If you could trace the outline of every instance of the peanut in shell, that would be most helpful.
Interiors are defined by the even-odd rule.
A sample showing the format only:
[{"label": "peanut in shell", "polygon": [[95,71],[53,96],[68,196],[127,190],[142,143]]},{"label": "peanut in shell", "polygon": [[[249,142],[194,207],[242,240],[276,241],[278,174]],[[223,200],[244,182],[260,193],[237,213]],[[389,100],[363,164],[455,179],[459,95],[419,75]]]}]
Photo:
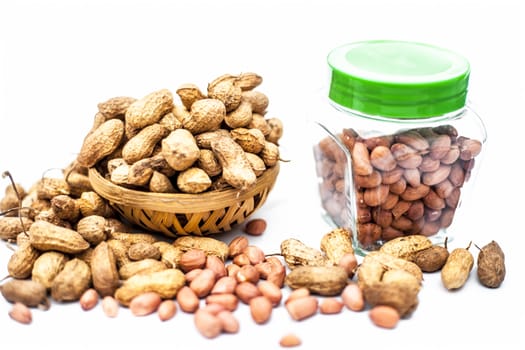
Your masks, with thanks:
[{"label": "peanut in shell", "polygon": [[54,300],[62,302],[63,301],[78,301],[82,295],[91,285],[91,271],[89,265],[84,261],[77,258],[73,258],[65,263],[64,267],[54,279],[51,288],[51,296]]},{"label": "peanut in shell", "polygon": [[325,253],[328,259],[335,265],[339,264],[342,257],[347,253],[354,254],[354,251],[351,238],[351,234],[348,229],[341,228],[337,228],[327,233],[322,237],[320,245],[321,251]]},{"label": "peanut in shell", "polygon": [[147,126],[159,121],[162,116],[172,110],[174,105],[172,93],[167,89],[159,89],[161,90],[154,91],[139,99],[130,104],[126,110],[125,117],[125,122],[133,129],[139,130]]},{"label": "peanut in shell", "polygon": [[188,236],[183,236],[176,239],[172,244],[183,252],[185,252],[194,249],[199,249],[205,252],[206,255],[214,255],[218,257],[223,261],[226,261],[229,255],[229,248],[227,244],[219,240],[212,237]]},{"label": "peanut in shell", "polygon": [[[423,280],[423,274],[420,268],[414,263],[401,258],[396,257],[386,253],[379,251],[372,251],[367,254],[360,265],[358,271],[367,267],[368,262],[372,261],[379,264],[385,271],[388,270],[399,269],[404,270],[412,274],[421,283]],[[359,277],[359,271],[358,274]]]},{"label": "peanut in shell", "polygon": [[505,260],[505,256],[500,246],[496,241],[493,240],[481,248],[478,254],[477,261],[477,275],[480,282],[483,285],[490,288],[498,288],[502,283],[505,278],[506,273]]},{"label": "peanut in shell", "polygon": [[29,229],[33,222],[33,220],[29,218],[25,217],[20,217],[22,218],[16,217],[2,216],[0,219],[0,239],[8,241],[9,240],[14,240],[18,234],[24,231]]},{"label": "peanut in shell", "polygon": [[69,259],[69,256],[63,253],[55,251],[48,251],[42,253],[34,262],[31,274],[31,279],[40,283],[45,286],[48,290],[51,289],[52,284],[54,279],[60,272],[63,268],[65,264]]},{"label": "peanut in shell", "polygon": [[12,303],[19,302],[29,307],[38,307],[47,310],[50,306],[49,300],[48,300],[46,287],[39,282],[28,279],[12,279],[0,285],[0,291],[3,297],[8,301]]},{"label": "peanut in shell", "polygon": [[348,281],[348,275],[345,269],[339,266],[298,266],[286,275],[284,283],[292,289],[307,288],[312,293],[325,296],[340,295]]},{"label": "peanut in shell", "polygon": [[420,267],[423,272],[434,272],[440,270],[446,262],[449,255],[449,251],[445,246],[434,245],[428,248],[417,252],[414,256],[413,262]]},{"label": "peanut in shell", "polygon": [[472,253],[466,248],[456,248],[450,252],[449,256],[441,271],[441,280],[446,289],[453,290],[461,288],[467,281],[474,264],[474,259]]},{"label": "peanut in shell", "polygon": [[116,291],[114,296],[123,306],[128,306],[133,298],[138,295],[148,292],[155,292],[159,294],[162,299],[171,299],[175,298],[177,293],[185,284],[186,280],[183,272],[177,269],[167,269],[165,270],[152,272],[144,274],[138,274],[131,277],[124,281],[122,285]]},{"label": "peanut in shell", "polygon": [[19,279],[24,279],[30,277],[36,259],[40,256],[41,252],[32,245],[30,241],[25,241],[20,244],[11,256],[8,262],[7,269],[9,276]]},{"label": "peanut in shell", "polygon": [[403,270],[389,270],[384,273],[381,281],[368,284],[363,290],[363,295],[367,303],[372,306],[381,305],[387,305],[395,308],[399,313],[401,317],[406,317],[412,313],[417,307],[419,303],[418,296],[420,285],[416,278],[408,272]]},{"label": "peanut in shell", "polygon": [[55,225],[43,220],[39,220],[34,222],[29,231],[30,242],[33,247],[41,251],[46,251],[53,250],[65,253],[74,254],[79,253],[89,248],[90,244],[77,232],[73,230]]},{"label": "peanut in shell", "polygon": [[126,280],[130,278],[135,275],[141,274],[145,274],[153,272],[167,269],[169,267],[163,262],[155,259],[147,258],[145,259],[136,261],[132,261],[120,267],[119,271],[119,275],[121,280]]},{"label": "peanut in shell", "polygon": [[427,237],[423,235],[410,235],[406,236],[403,236],[392,239],[386,242],[381,246],[379,250],[394,256],[410,261],[414,261],[415,255],[418,252],[427,249],[433,245],[432,241]]},{"label": "peanut in shell", "polygon": [[90,265],[91,269],[91,275],[93,286],[102,297],[110,295],[112,296],[119,285],[119,276],[116,258],[111,247],[107,244],[106,240],[98,244],[94,249],[91,257],[91,261]]},{"label": "peanut in shell", "polygon": [[294,238],[290,238],[281,242],[280,247],[280,252],[289,268],[294,269],[300,266],[326,266],[333,265],[329,259],[320,251],[314,248],[308,246],[299,240]]},{"label": "peanut in shell", "polygon": [[85,137],[79,153],[76,159],[79,164],[88,168],[93,166],[105,157],[109,155],[117,149],[124,135],[124,121],[117,119],[109,119]]}]

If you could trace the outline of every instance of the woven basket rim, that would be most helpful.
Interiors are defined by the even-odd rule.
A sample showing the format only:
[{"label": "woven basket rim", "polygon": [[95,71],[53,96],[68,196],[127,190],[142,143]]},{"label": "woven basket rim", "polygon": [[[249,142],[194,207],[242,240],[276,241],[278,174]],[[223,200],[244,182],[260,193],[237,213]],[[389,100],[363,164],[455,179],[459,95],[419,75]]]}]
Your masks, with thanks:
[{"label": "woven basket rim", "polygon": [[176,193],[159,193],[136,190],[123,187],[115,184],[103,177],[95,167],[89,168],[88,175],[93,190],[108,201],[119,205],[172,213],[195,213],[207,211],[211,211],[230,206],[253,196],[265,189],[273,187],[280,169],[278,162],[275,165],[266,169],[263,174],[258,177],[255,185],[247,190],[227,189],[209,191],[198,194]]}]

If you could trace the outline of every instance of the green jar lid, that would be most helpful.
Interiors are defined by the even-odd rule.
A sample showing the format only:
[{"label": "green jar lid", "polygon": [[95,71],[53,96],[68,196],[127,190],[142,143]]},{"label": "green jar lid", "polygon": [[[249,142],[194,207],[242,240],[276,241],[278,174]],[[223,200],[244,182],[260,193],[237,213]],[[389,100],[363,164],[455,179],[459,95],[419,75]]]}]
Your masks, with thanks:
[{"label": "green jar lid", "polygon": [[460,55],[445,49],[421,43],[401,41],[379,40],[352,43],[336,48],[328,54],[328,63],[331,69],[331,78],[328,98],[340,105],[365,114],[392,118],[407,119],[426,118],[445,114],[465,107],[470,69],[469,62]]}]

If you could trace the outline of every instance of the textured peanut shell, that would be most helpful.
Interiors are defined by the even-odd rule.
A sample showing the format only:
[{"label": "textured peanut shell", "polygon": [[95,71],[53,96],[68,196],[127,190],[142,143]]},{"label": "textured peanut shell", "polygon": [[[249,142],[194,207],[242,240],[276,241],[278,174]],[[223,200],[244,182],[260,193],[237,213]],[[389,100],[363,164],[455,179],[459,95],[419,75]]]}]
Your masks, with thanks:
[{"label": "textured peanut shell", "polygon": [[169,130],[163,126],[157,123],[154,123],[143,128],[134,136],[125,143],[122,149],[122,157],[128,164],[132,164],[144,158],[151,156],[156,145],[161,139],[168,135]]},{"label": "textured peanut shell", "polygon": [[1,294],[4,298],[11,303],[20,302],[29,307],[40,307],[47,310],[50,306],[47,296],[47,288],[39,282],[28,279],[12,279],[0,285]]},{"label": "textured peanut shell", "polygon": [[29,277],[33,268],[35,260],[40,256],[41,252],[34,247],[29,241],[25,241],[18,246],[16,250],[12,254],[7,265],[7,270],[10,276],[14,278],[20,279],[24,279]]},{"label": "textured peanut shell", "polygon": [[172,110],[174,106],[172,93],[167,89],[161,89],[150,93],[138,100],[132,103],[126,110],[125,119],[126,124],[133,129],[137,129],[139,130],[147,126],[159,121],[162,116]]},{"label": "textured peanut shell", "polygon": [[252,108],[251,104],[246,101],[242,101],[237,108],[226,114],[224,118],[224,122],[229,128],[233,129],[241,127],[247,127],[251,122],[253,117]]},{"label": "textured peanut shell", "polygon": [[190,110],[193,103],[198,100],[202,99],[206,97],[201,91],[197,85],[188,83],[182,85],[177,88],[176,93],[179,97],[182,103],[186,109]]},{"label": "textured peanut shell", "polygon": [[54,279],[63,268],[65,264],[69,259],[68,255],[60,252],[54,251],[47,251],[49,252],[44,252],[35,260],[32,271],[31,275],[31,279],[35,281],[39,282],[43,285],[48,289],[50,289],[52,285]]},{"label": "textured peanut shell", "polygon": [[184,252],[194,249],[199,249],[205,252],[206,255],[213,255],[219,257],[222,261],[226,261],[228,257],[229,253],[229,248],[227,244],[219,240],[212,237],[186,236],[183,236],[176,239],[173,243],[173,245]]},{"label": "textured peanut shell", "polygon": [[252,113],[252,117],[250,122],[247,127],[250,128],[256,128],[262,131],[266,138],[270,134],[272,130],[270,126],[268,125],[267,121],[263,115],[256,113]]},{"label": "textured peanut shell", "polygon": [[163,193],[175,193],[176,190],[168,176],[158,171],[153,171],[148,186],[150,192]]},{"label": "textured peanut shell", "polygon": [[346,254],[354,254],[354,251],[351,238],[351,234],[348,229],[340,228],[336,228],[329,232],[324,235],[321,239],[320,247],[322,252],[324,252],[329,260],[335,265],[339,264],[342,257]]},{"label": "textured peanut shell", "polygon": [[110,246],[104,241],[103,241],[94,248],[91,258],[91,265],[90,263],[93,286],[102,297],[107,296],[112,296],[119,285],[119,276],[116,258]]},{"label": "textured peanut shell", "polygon": [[200,153],[195,139],[189,130],[184,129],[176,129],[161,141],[161,146],[162,148],[161,153],[162,157],[166,160],[170,167],[178,171],[182,171],[189,168],[191,166],[198,160]]},{"label": "textured peanut shell", "polygon": [[177,293],[185,284],[186,280],[183,272],[177,269],[167,269],[165,270],[135,275],[124,281],[121,287],[117,289],[114,296],[122,305],[128,306],[133,298],[138,295],[148,292],[157,292],[162,299],[171,299],[175,298]]},{"label": "textured peanut shell", "polygon": [[474,264],[474,259],[472,254],[467,248],[456,248],[450,252],[450,254],[441,270],[441,279],[444,286],[449,290],[459,289],[466,283]]},{"label": "textured peanut shell", "polygon": [[5,241],[10,240],[14,240],[18,234],[24,231],[24,230],[28,230],[33,222],[30,218],[24,217],[18,218],[20,217],[14,217],[2,216],[0,219],[0,239]]},{"label": "textured peanut shell", "polygon": [[117,266],[120,268],[125,265],[131,262],[127,254],[127,251],[129,247],[129,244],[122,240],[116,239],[111,238],[106,241],[108,245],[109,245],[113,252],[117,263]]},{"label": "textured peanut shell", "polygon": [[211,179],[208,175],[203,169],[196,167],[192,167],[180,172],[177,178],[177,186],[181,192],[194,194],[201,193],[207,190],[211,187],[212,183]]},{"label": "textured peanut shell", "polygon": [[230,137],[224,136],[213,140],[211,144],[211,148],[222,167],[222,176],[226,182],[236,189],[245,190],[250,188],[255,185],[257,178],[241,146]]},{"label": "textured peanut shell", "polygon": [[177,118],[173,112],[168,112],[159,120],[158,124],[162,126],[170,132],[176,129],[181,128],[182,128],[182,122]]},{"label": "textured peanut shell", "polygon": [[265,139],[264,135],[260,129],[237,128],[230,131],[231,136],[242,148],[246,152],[254,153],[256,154],[262,151],[265,146]]},{"label": "textured peanut shell", "polygon": [[242,92],[241,100],[250,103],[252,106],[252,111],[259,114],[263,115],[265,114],[269,104],[269,100],[267,96],[263,93],[259,91],[255,90],[248,90]]},{"label": "textured peanut shell", "polygon": [[167,267],[172,268],[178,268],[179,266],[180,259],[183,253],[183,249],[180,247],[164,241],[159,241],[152,244],[158,247],[161,253],[161,260]]},{"label": "textured peanut shell", "polygon": [[434,272],[440,270],[446,262],[449,255],[448,249],[446,247],[435,245],[428,248],[417,252],[414,256],[414,263],[420,267],[423,272]]},{"label": "textured peanut shell", "polygon": [[348,275],[345,269],[339,266],[298,266],[286,275],[284,283],[292,289],[307,288],[312,293],[326,296],[339,295],[347,284],[348,280]]},{"label": "textured peanut shell", "polygon": [[51,199],[50,203],[53,211],[56,215],[59,218],[73,223],[77,221],[80,215],[80,211],[78,203],[74,198],[69,195],[57,195]]},{"label": "textured peanut shell", "polygon": [[415,255],[418,252],[426,249],[432,247],[432,241],[428,237],[421,235],[409,235],[407,236],[403,236],[392,239],[386,242],[380,247],[379,251],[410,261],[414,261]]},{"label": "textured peanut shell", "polygon": [[482,248],[478,254],[477,263],[477,273],[479,281],[485,286],[491,288],[496,288],[501,285],[506,275],[505,256],[501,248],[497,242],[493,240]]},{"label": "textured peanut shell", "polygon": [[152,243],[156,242],[157,238],[153,234],[136,232],[137,233],[125,232],[121,232],[115,231],[117,232],[108,232],[108,238],[112,239],[116,239],[124,242],[128,247],[133,244],[141,242]]},{"label": "textured peanut shell", "polygon": [[143,260],[133,261],[126,264],[119,269],[119,275],[122,280],[128,279],[135,275],[141,274],[145,274],[153,272],[160,271],[164,270],[168,268],[164,262],[154,259],[148,258]]},{"label": "textured peanut shell", "polygon": [[131,260],[134,261],[151,258],[152,259],[159,260],[161,255],[160,250],[156,245],[155,247],[152,243],[140,242],[130,246],[128,249],[128,255]]},{"label": "textured peanut shell", "polygon": [[230,136],[230,131],[226,129],[220,129],[205,132],[195,135],[195,139],[199,148],[202,149],[211,149],[211,142],[216,139],[222,136]]},{"label": "textured peanut shell", "polygon": [[134,163],[129,167],[127,177],[127,183],[131,185],[138,186],[146,186],[149,182],[152,176],[154,171],[151,165],[152,161],[151,158],[145,158],[140,160],[139,160]]},{"label": "textured peanut shell", "polygon": [[270,118],[269,117],[266,121],[271,130],[269,134],[266,138],[268,141],[273,143],[277,145],[279,145],[279,141],[283,135],[283,123],[281,119],[274,117]]},{"label": "textured peanut shell", "polygon": [[77,222],[76,231],[87,241],[92,245],[96,245],[106,239],[105,224],[106,226],[106,218],[99,215],[91,215],[82,218]]},{"label": "textured peanut shell", "polygon": [[200,154],[199,158],[197,162],[197,166],[206,172],[207,175],[211,177],[219,175],[222,171],[222,168],[219,163],[217,159],[212,151],[208,149],[200,149]]},{"label": "textured peanut shell", "polygon": [[[391,255],[380,251],[372,251],[367,254],[363,259],[358,269],[358,277],[363,275],[360,271],[368,268],[368,264],[373,261],[374,270],[377,266],[381,266],[383,271],[399,269],[404,270],[410,273],[421,283],[423,280],[423,274],[420,268],[414,263]],[[367,279],[358,278],[362,286],[363,281],[366,285]]]},{"label": "textured peanut shell", "polygon": [[32,225],[29,231],[30,242],[33,247],[41,251],[55,250],[60,252],[74,254],[79,253],[89,248],[90,244],[77,232],[73,230],[55,225],[45,221],[39,220]]},{"label": "textured peanut shell", "polygon": [[263,174],[266,169],[266,166],[264,162],[261,157],[260,157],[256,154],[248,152],[245,152],[247,158],[252,168],[252,169],[256,175],[258,177]]},{"label": "textured peanut shell", "polygon": [[308,246],[299,240],[292,237],[281,242],[280,247],[280,252],[289,268],[294,269],[301,266],[324,266],[333,265],[325,255],[320,251],[314,248]]},{"label": "textured peanut shell", "polygon": [[102,159],[116,150],[122,140],[124,133],[124,121],[117,119],[109,119],[93,131],[86,136],[76,159],[79,164],[88,168],[93,166]]},{"label": "textured peanut shell", "polygon": [[124,116],[128,107],[137,99],[133,97],[123,96],[116,96],[102,102],[98,103],[97,107],[98,107],[99,112],[105,116],[106,120],[122,116]]},{"label": "textured peanut shell", "polygon": [[54,197],[58,195],[70,195],[70,189],[68,184],[64,178],[60,177],[43,177],[36,183],[37,197],[39,199],[51,200]]},{"label": "textured peanut shell", "polygon": [[227,113],[234,110],[238,107],[241,102],[242,95],[242,91],[240,87],[234,84],[234,80],[227,79],[209,84],[207,89],[208,97],[214,99],[220,100],[224,105]]},{"label": "textured peanut shell", "polygon": [[54,300],[59,301],[78,301],[82,295],[91,285],[91,273],[89,265],[84,261],[77,258],[73,258],[65,263],[63,268],[53,281],[51,288],[51,295]]},{"label": "textured peanut shell", "polygon": [[80,209],[82,216],[99,215],[105,217],[112,217],[114,213],[111,208],[108,202],[95,191],[90,191],[82,193],[79,199],[77,199]]},{"label": "textured peanut shell", "polygon": [[278,146],[272,142],[266,141],[264,147],[259,154],[267,167],[271,167],[277,164],[277,163],[280,159],[280,151]]},{"label": "textured peanut shell", "polygon": [[226,114],[226,108],[223,102],[217,99],[209,98],[196,101],[193,103],[189,114],[184,115],[184,118],[181,120],[183,127],[195,135],[204,132],[218,129],[223,121]]},{"label": "textured peanut shell", "polygon": [[363,289],[363,295],[367,303],[372,306],[381,305],[386,305],[394,307],[399,313],[401,317],[406,317],[416,309],[418,305],[418,295],[420,288],[420,284],[416,277],[404,270],[389,270],[383,273],[382,281],[377,281],[366,285]]},{"label": "textured peanut shell", "polygon": [[234,84],[241,88],[242,91],[245,91],[252,90],[262,84],[263,80],[262,76],[258,75],[257,73],[251,72],[245,72],[238,75],[236,80],[235,80]]}]

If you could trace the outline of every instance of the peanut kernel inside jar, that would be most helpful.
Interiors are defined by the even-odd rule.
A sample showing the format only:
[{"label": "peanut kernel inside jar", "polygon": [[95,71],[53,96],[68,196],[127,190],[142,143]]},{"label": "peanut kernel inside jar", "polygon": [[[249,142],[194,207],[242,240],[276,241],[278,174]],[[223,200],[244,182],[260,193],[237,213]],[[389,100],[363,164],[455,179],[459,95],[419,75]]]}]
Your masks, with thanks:
[{"label": "peanut kernel inside jar", "polygon": [[[363,138],[355,130],[348,128],[342,130],[337,141],[330,137],[323,138],[314,148],[317,174],[319,178],[319,188],[323,209],[336,226],[355,228],[354,243],[362,249],[369,251],[378,249],[382,243],[403,235],[420,234],[431,237],[450,226],[460,202],[463,186],[469,179],[477,157],[481,151],[482,143],[478,140],[459,135],[456,129],[449,124],[435,127],[425,127],[403,130],[387,135]],[[351,161],[351,174],[345,174],[350,157]]]}]

